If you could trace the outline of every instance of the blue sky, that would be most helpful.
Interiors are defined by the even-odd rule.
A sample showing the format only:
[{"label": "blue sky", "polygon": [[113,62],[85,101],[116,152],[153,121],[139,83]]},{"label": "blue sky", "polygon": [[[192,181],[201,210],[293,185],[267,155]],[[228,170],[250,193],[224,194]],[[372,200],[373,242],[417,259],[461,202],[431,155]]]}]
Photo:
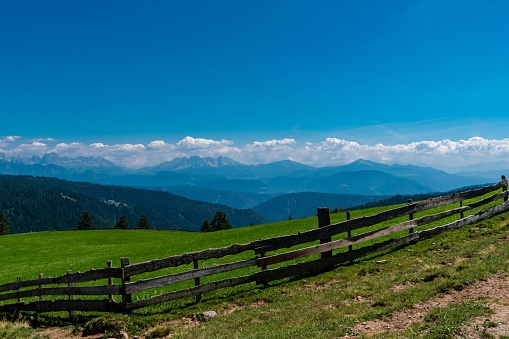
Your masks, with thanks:
[{"label": "blue sky", "polygon": [[[148,149],[151,142],[158,141],[175,146],[189,136],[208,145],[223,141],[242,152],[256,142],[291,140],[294,149],[326,142],[329,137],[371,147],[403,145],[424,141],[465,140],[478,137],[495,142],[507,140],[509,96],[509,3],[505,1],[296,1],[21,1],[2,0],[0,4],[0,141],[0,152],[8,155],[25,154],[33,146],[46,145],[45,151],[56,150],[56,144],[84,144],[92,156],[91,145],[142,145]],[[297,152],[276,156],[268,148],[251,161],[270,161],[284,156],[314,163],[311,158],[299,158]],[[335,160],[324,157],[314,161],[317,165],[347,161],[347,157]],[[167,152],[158,161],[184,154]],[[489,161],[502,161],[493,156]]]}]

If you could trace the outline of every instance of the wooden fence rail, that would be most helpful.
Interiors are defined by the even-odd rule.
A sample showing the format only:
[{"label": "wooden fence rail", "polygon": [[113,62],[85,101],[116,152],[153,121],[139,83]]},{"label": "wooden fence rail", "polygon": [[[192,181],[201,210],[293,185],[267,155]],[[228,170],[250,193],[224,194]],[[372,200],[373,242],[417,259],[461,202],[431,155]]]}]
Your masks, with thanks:
[{"label": "wooden fence rail", "polygon": [[[41,312],[64,311],[96,311],[105,312],[118,311],[121,307],[121,303],[113,301],[113,296],[122,294],[120,286],[113,284],[113,278],[122,279],[122,272],[121,268],[115,268],[111,266],[111,261],[109,261],[106,268],[94,269],[84,272],[79,272],[73,273],[69,271],[66,275],[55,277],[43,277],[41,273],[38,279],[23,281],[18,277],[16,282],[5,284],[0,286],[0,301],[13,300],[18,301],[10,304],[0,305],[0,312],[30,311]],[[99,280],[107,280],[107,285],[91,286],[75,286],[76,283],[85,283]],[[76,296],[102,296],[108,296],[108,299],[98,300],[87,300],[75,299]],[[57,300],[45,300],[45,296],[64,297],[68,300],[55,299]],[[32,298],[39,297],[39,301],[20,302],[24,298]],[[67,286],[55,286],[49,287],[46,285],[62,285],[63,283]]]},{"label": "wooden fence rail", "polygon": [[[236,244],[222,248],[211,249],[144,262],[131,264],[128,258],[122,258],[120,268],[114,268],[109,261],[106,268],[66,274],[58,277],[49,277],[22,281],[18,278],[16,282],[0,285],[0,312],[31,311],[40,312],[67,311],[71,313],[77,311],[124,312],[177,299],[193,297],[200,301],[204,293],[253,282],[266,286],[272,281],[312,273],[374,253],[469,224],[499,213],[509,210],[507,179],[502,175],[502,180],[494,185],[417,202],[369,216],[352,219],[347,211],[347,221],[331,224],[328,209],[318,208],[318,228],[310,231],[255,241],[247,244]],[[448,210],[415,218],[415,214],[439,207],[459,203],[459,207],[451,206]],[[459,219],[433,228],[430,224],[455,215],[459,215]],[[211,279],[216,275],[238,271],[237,276],[232,273],[225,279],[202,283],[203,278]],[[408,220],[384,226],[379,224],[408,215]],[[465,213],[491,203],[492,207],[464,217]],[[146,278],[140,275],[165,269],[165,274]],[[77,286],[74,284],[89,283],[99,280],[106,281],[98,286]],[[209,259],[220,259],[228,262],[211,266]],[[491,193],[493,194],[465,205],[464,200],[482,197]],[[168,291],[157,295],[141,298],[142,295],[155,294],[162,290]],[[179,290],[175,285],[183,282],[187,287]],[[189,269],[177,267],[191,264],[193,268]],[[413,229],[420,226],[428,226],[417,232]],[[93,296],[88,299],[78,299],[77,296]],[[122,301],[115,301],[113,296],[121,296]],[[152,289],[160,289],[147,293],[139,293]],[[173,268],[180,272],[166,273]],[[317,259],[307,258],[314,255],[320,255]],[[209,267],[199,267],[205,261]],[[504,202],[493,205],[498,199]],[[95,299],[105,295],[106,299]],[[353,230],[360,234],[352,235]],[[44,300],[46,295],[51,300]],[[275,268],[268,267],[277,264]]]}]

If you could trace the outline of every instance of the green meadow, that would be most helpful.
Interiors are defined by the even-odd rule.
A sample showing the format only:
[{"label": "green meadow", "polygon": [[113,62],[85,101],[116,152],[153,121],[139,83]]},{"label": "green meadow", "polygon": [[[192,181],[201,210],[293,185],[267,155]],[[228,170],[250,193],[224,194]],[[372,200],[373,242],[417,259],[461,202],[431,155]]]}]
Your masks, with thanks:
[{"label": "green meadow", "polygon": [[[170,336],[177,338],[334,338],[344,336],[369,336],[356,330],[357,325],[366,321],[386,318],[399,311],[453,290],[460,290],[469,285],[494,275],[505,277],[508,273],[509,253],[505,239],[509,239],[509,213],[506,212],[480,222],[421,241],[366,257],[319,274],[285,279],[273,283],[267,288],[252,283],[205,294],[200,304],[189,298],[136,310],[130,315],[105,314],[80,312],[72,318],[64,312],[38,315],[21,314],[17,320],[29,320],[34,325],[70,327],[77,333],[104,333],[105,337],[119,335],[120,329],[143,338],[162,338]],[[210,233],[144,230],[108,230],[47,232],[2,236],[0,240],[0,284],[14,282],[18,276],[23,280],[36,279],[41,272],[46,276],[58,276],[67,273],[104,267],[110,259],[116,267],[120,267],[120,258],[127,257],[134,263],[211,248],[222,247],[314,229],[319,224],[316,217],[306,218]],[[455,305],[443,310],[432,309],[423,323],[398,332],[378,334],[377,338],[419,337],[434,338],[446,338],[458,336],[469,319],[480,315],[488,317],[492,311],[482,299],[472,302]],[[27,338],[26,330],[36,339],[39,329],[20,326],[16,331],[8,322],[0,326],[13,338]],[[375,214],[397,206],[352,211],[352,218]],[[212,320],[205,321],[198,316],[209,309],[215,311],[220,315]],[[166,291],[156,289],[133,295],[133,299],[156,295]],[[331,223],[346,220],[345,213],[331,214]],[[452,208],[448,206],[421,213],[414,218]],[[375,226],[382,227],[409,219],[404,217]],[[457,215],[439,222],[443,224],[459,219]],[[245,253],[240,256],[245,259],[253,257],[253,253]],[[203,264],[212,265],[220,263],[222,258]],[[137,279],[160,274],[161,272],[138,276]],[[394,287],[409,286],[400,291]],[[366,232],[370,227],[354,233]],[[419,229],[433,227],[436,223]]]}]

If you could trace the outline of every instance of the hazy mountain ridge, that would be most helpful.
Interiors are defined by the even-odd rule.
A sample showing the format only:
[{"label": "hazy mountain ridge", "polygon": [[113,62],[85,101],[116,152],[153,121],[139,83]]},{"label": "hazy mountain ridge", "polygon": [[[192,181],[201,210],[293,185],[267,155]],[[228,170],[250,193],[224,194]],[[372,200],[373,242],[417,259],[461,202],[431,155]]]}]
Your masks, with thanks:
[{"label": "hazy mountain ridge", "polygon": [[190,199],[204,201],[212,203],[223,204],[235,208],[249,208],[257,205],[277,195],[278,194],[260,194],[244,192],[227,191],[204,187],[190,186],[172,186],[168,187],[148,187],[145,189],[155,189],[181,196],[184,196]]},{"label": "hazy mountain ridge", "polygon": [[[147,167],[137,170],[122,169],[106,159],[90,157],[66,158],[51,153],[41,157],[34,157],[30,159],[0,159],[0,174],[43,176],[79,181],[156,189],[163,187],[168,191],[173,187],[180,187],[179,192],[184,196],[209,202],[221,201],[221,197],[229,196],[230,204],[236,194],[240,199],[233,205],[243,208],[251,208],[253,203],[281,194],[301,192],[313,192],[347,194],[375,195],[410,194],[440,191],[446,191],[460,187],[499,181],[500,175],[496,177],[457,175],[427,167],[421,167],[409,165],[388,165],[360,159],[347,165],[322,167],[318,168],[287,160],[266,164],[246,165],[225,157],[213,158],[209,157],[201,158],[196,156],[176,158],[152,167]],[[192,187],[197,189],[190,191],[181,187]],[[259,195],[255,200],[253,195]]]},{"label": "hazy mountain ridge", "polygon": [[[342,172],[376,171],[415,181],[422,186],[434,190],[446,190],[465,185],[477,184],[486,179],[487,175],[480,175],[479,171],[472,176],[452,174],[428,167],[421,167],[410,165],[387,165],[360,159],[346,165],[322,167],[314,167],[287,160],[279,161],[267,164],[245,165],[226,157],[213,158],[209,157],[201,158],[196,156],[176,158],[152,167],[147,167],[137,170],[129,170],[122,168],[103,158],[95,157],[85,157],[69,158],[50,153],[42,157],[22,158],[0,158],[0,174],[19,174],[61,177],[76,180],[82,177],[101,183],[115,182],[130,185],[137,185],[139,181],[151,186],[175,186],[184,184],[191,186],[207,186],[203,184],[225,180],[258,180],[265,184],[277,178],[297,178],[308,183],[305,189],[314,191],[312,184],[313,180],[332,176]],[[295,191],[295,187],[288,187],[280,184],[278,190],[285,192]]]},{"label": "hazy mountain ridge", "polygon": [[226,157],[220,157],[216,158],[208,157],[203,158],[196,156],[189,157],[182,157],[176,158],[170,161],[164,162],[156,166],[143,168],[140,172],[156,173],[164,171],[183,171],[187,169],[206,168],[221,168],[229,166],[238,166],[242,164],[231,159]]}]

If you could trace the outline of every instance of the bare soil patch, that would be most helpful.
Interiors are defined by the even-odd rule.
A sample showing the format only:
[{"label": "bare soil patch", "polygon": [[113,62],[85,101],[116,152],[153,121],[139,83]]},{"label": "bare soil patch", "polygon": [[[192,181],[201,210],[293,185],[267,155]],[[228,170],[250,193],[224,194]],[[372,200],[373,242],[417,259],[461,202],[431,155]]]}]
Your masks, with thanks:
[{"label": "bare soil patch", "polygon": [[498,337],[502,335],[509,335],[509,278],[503,278],[495,276],[484,281],[480,281],[467,287],[460,291],[452,291],[439,297],[430,300],[424,303],[417,304],[413,307],[394,314],[390,317],[386,319],[364,322],[355,326],[354,330],[367,336],[380,334],[388,332],[393,333],[407,329],[414,323],[422,324],[424,320],[425,315],[434,308],[440,307],[444,307],[452,303],[459,303],[469,301],[479,301],[492,309],[495,313],[487,317],[483,317],[475,318],[465,327],[465,331],[470,339],[481,338],[479,334],[480,330],[484,330],[488,333]]}]

